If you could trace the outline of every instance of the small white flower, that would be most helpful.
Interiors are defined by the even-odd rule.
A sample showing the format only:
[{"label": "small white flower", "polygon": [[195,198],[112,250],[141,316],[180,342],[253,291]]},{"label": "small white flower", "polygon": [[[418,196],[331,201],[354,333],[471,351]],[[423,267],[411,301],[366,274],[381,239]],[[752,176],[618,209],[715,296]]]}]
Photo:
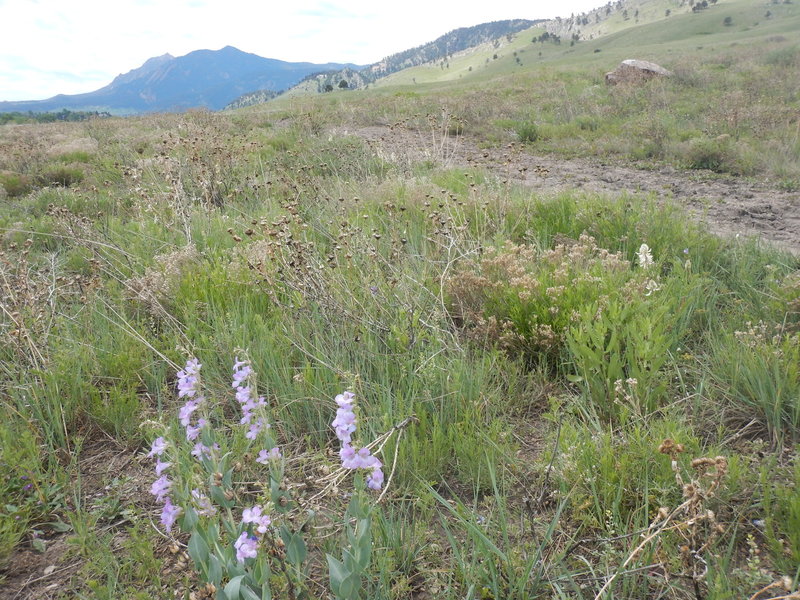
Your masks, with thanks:
[{"label": "small white flower", "polygon": [[648,279],[645,285],[647,292],[644,296],[651,296],[655,292],[661,289],[660,285],[653,279]]},{"label": "small white flower", "polygon": [[641,268],[648,268],[654,264],[654,261],[651,252],[651,250],[647,244],[643,243],[640,247],[637,253],[638,263]]}]

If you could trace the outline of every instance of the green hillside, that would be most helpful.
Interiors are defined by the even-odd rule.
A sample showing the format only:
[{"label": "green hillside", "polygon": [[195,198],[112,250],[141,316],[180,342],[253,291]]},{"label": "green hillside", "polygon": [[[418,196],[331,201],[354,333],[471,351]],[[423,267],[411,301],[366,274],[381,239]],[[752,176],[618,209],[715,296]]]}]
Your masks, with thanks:
[{"label": "green hillside", "polygon": [[[562,35],[560,43],[532,41],[546,30],[556,29],[548,24],[543,28],[538,27],[515,34],[511,43],[504,38],[494,44],[485,44],[454,56],[450,60],[406,69],[377,81],[376,86],[397,86],[474,79],[483,80],[512,73],[529,74],[542,67],[575,68],[595,67],[611,71],[620,60],[628,58],[647,59],[668,66],[671,62],[725,46],[768,45],[783,42],[797,45],[800,28],[800,8],[795,4],[755,3],[749,0],[722,0],[697,13],[692,13],[689,7],[673,0],[646,0],[639,3],[631,2],[626,5],[629,12],[640,10],[640,25],[632,19],[624,21],[617,8],[599,30],[582,29],[582,35],[592,35],[594,39],[582,39],[574,44],[567,35]],[[664,17],[665,7],[672,7],[670,17]],[[786,36],[787,40],[779,40],[774,36]]]}]

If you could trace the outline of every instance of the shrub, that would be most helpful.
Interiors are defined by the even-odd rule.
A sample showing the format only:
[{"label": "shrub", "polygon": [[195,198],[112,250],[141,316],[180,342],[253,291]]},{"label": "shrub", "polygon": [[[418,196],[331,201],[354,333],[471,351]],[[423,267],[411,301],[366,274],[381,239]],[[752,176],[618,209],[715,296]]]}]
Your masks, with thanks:
[{"label": "shrub", "polygon": [[800,63],[800,47],[794,46],[774,50],[765,55],[764,61],[766,64],[786,68],[790,68]]},{"label": "shrub", "polygon": [[583,131],[596,131],[600,128],[600,123],[596,117],[589,115],[582,115],[577,117],[575,121],[579,129]]},{"label": "shrub", "polygon": [[665,438],[673,438],[683,443],[691,453],[700,452],[700,443],[686,425],[675,419],[659,419],[630,427],[622,436],[610,428],[588,435],[584,427],[568,422],[562,428],[561,450],[554,464],[554,474],[564,494],[569,492],[574,518],[592,528],[600,528],[612,534],[629,527],[642,527],[660,506],[675,505],[680,496],[669,461],[658,455],[657,446]]},{"label": "shrub", "polygon": [[69,187],[84,180],[84,173],[78,167],[60,166],[47,169],[37,177],[40,184],[45,185],[56,185],[65,187]]},{"label": "shrub", "polygon": [[541,132],[539,127],[534,121],[527,120],[517,124],[515,130],[519,140],[522,142],[535,142],[541,138]]},{"label": "shrub", "polygon": [[568,240],[556,245],[554,249],[543,251],[531,246],[508,243],[503,248],[489,248],[481,261],[464,263],[446,283],[451,315],[469,339],[498,345],[512,354],[520,354],[533,361],[543,360],[553,365],[563,347],[567,330],[584,305],[603,300],[629,278],[630,264],[618,254],[599,248],[592,237],[583,234],[578,241]]},{"label": "shrub", "polygon": [[30,178],[24,175],[11,173],[13,174],[0,174],[0,184],[5,190],[9,197],[19,197],[27,194],[31,191],[32,187]]},{"label": "shrub", "polygon": [[703,138],[694,140],[690,145],[685,157],[687,167],[693,169],[707,169],[716,172],[724,172],[728,170],[730,165],[732,152],[728,142],[728,138],[721,137],[715,139]]},{"label": "shrub", "polygon": [[765,536],[774,556],[787,572],[795,571],[800,560],[800,459],[795,458],[794,468],[785,481],[779,481],[774,487],[765,481],[763,506],[765,518],[764,523]]},{"label": "shrub", "polygon": [[567,341],[570,353],[569,362],[574,369],[573,380],[581,385],[591,403],[585,411],[591,413],[594,408],[600,417],[624,423],[632,417],[645,417],[660,408],[668,396],[669,381],[665,367],[669,364],[679,345],[690,344],[697,324],[697,316],[709,292],[709,282],[691,273],[686,266],[672,263],[667,274],[661,274],[655,264],[649,266],[640,259],[636,271],[627,283],[605,301],[586,306],[569,330]]}]

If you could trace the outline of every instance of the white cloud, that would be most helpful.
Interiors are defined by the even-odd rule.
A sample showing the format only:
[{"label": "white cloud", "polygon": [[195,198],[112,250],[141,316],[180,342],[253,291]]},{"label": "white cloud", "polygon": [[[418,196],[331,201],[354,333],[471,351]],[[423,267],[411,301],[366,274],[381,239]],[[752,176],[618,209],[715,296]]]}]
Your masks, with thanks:
[{"label": "white cloud", "polygon": [[509,18],[547,18],[590,10],[602,4],[602,0],[567,0],[543,3],[499,0],[476,3],[447,3],[413,0],[397,3],[382,3],[371,0],[337,0],[289,3],[268,2],[254,3],[248,0],[72,0],[0,0],[0,100],[40,99],[60,93],[72,94],[91,91],[109,83],[114,76],[138,67],[148,58],[166,53],[179,56],[198,49],[216,49],[229,45],[266,57],[290,61],[372,63],[390,54],[428,42],[454,28]]}]

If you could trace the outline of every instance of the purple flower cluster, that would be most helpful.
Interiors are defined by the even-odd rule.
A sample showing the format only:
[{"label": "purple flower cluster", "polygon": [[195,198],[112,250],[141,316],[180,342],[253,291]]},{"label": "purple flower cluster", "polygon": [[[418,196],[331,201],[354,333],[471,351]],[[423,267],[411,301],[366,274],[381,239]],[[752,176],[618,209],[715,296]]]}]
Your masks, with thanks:
[{"label": "purple flower cluster", "polygon": [[186,437],[188,441],[195,441],[199,436],[202,429],[208,425],[207,419],[198,418],[196,425],[191,424],[193,413],[198,410],[204,401],[204,397],[199,392],[200,381],[199,373],[202,366],[195,357],[188,360],[183,370],[177,373],[178,381],[177,386],[179,398],[185,397],[189,398],[179,411],[180,424],[186,429]]},{"label": "purple flower cluster", "polygon": [[236,557],[238,562],[243,563],[248,558],[253,558],[257,557],[258,535],[265,534],[271,522],[269,515],[263,514],[263,508],[257,504],[251,508],[244,509],[242,516],[242,523],[255,525],[256,534],[251,534],[246,531],[242,533],[234,544],[236,551]]},{"label": "purple flower cluster", "polygon": [[331,424],[342,444],[339,454],[344,469],[372,469],[367,478],[367,485],[371,490],[381,490],[384,480],[381,461],[371,453],[366,446],[357,451],[351,444],[352,436],[356,429],[356,418],[353,408],[354,394],[346,390],[345,392],[336,396],[335,400],[338,406],[336,417]]},{"label": "purple flower cluster", "polygon": [[233,369],[232,387],[236,390],[236,399],[240,403],[243,415],[240,421],[241,425],[251,425],[247,435],[248,439],[255,439],[260,431],[265,428],[269,428],[269,424],[265,422],[263,418],[256,418],[255,412],[259,408],[266,406],[266,400],[262,397],[256,397],[250,379],[254,372],[247,361],[240,361],[237,357]]},{"label": "purple flower cluster", "polygon": [[158,437],[153,442],[148,457],[156,457],[156,467],[155,467],[157,478],[151,486],[150,493],[155,496],[157,501],[164,503],[161,515],[161,522],[169,533],[181,512],[182,509],[173,505],[169,494],[171,490],[172,484],[168,476],[163,473],[172,463],[162,461],[161,456],[165,451],[167,447],[167,441],[162,437]]},{"label": "purple flower cluster", "polygon": [[236,558],[239,563],[244,563],[245,559],[250,558],[255,558],[257,554],[258,538],[254,535],[252,535],[247,532],[242,532],[241,534],[234,544],[236,551]]},{"label": "purple flower cluster", "polygon": [[281,450],[277,447],[273,447],[272,449],[268,450],[264,449],[259,452],[256,462],[263,464],[268,464],[270,460],[278,460],[282,458]]},{"label": "purple flower cluster", "polygon": [[[232,386],[236,391],[236,398],[242,409],[242,416],[240,424],[249,426],[245,436],[249,440],[256,440],[263,431],[269,430],[271,426],[264,417],[257,414],[258,410],[266,406],[266,402],[263,396],[256,396],[254,389],[255,385],[252,380],[254,373],[248,361],[240,360],[237,356],[233,367]],[[274,447],[269,450],[261,450],[256,461],[262,464],[267,464],[270,459],[281,459],[280,448]]]}]

